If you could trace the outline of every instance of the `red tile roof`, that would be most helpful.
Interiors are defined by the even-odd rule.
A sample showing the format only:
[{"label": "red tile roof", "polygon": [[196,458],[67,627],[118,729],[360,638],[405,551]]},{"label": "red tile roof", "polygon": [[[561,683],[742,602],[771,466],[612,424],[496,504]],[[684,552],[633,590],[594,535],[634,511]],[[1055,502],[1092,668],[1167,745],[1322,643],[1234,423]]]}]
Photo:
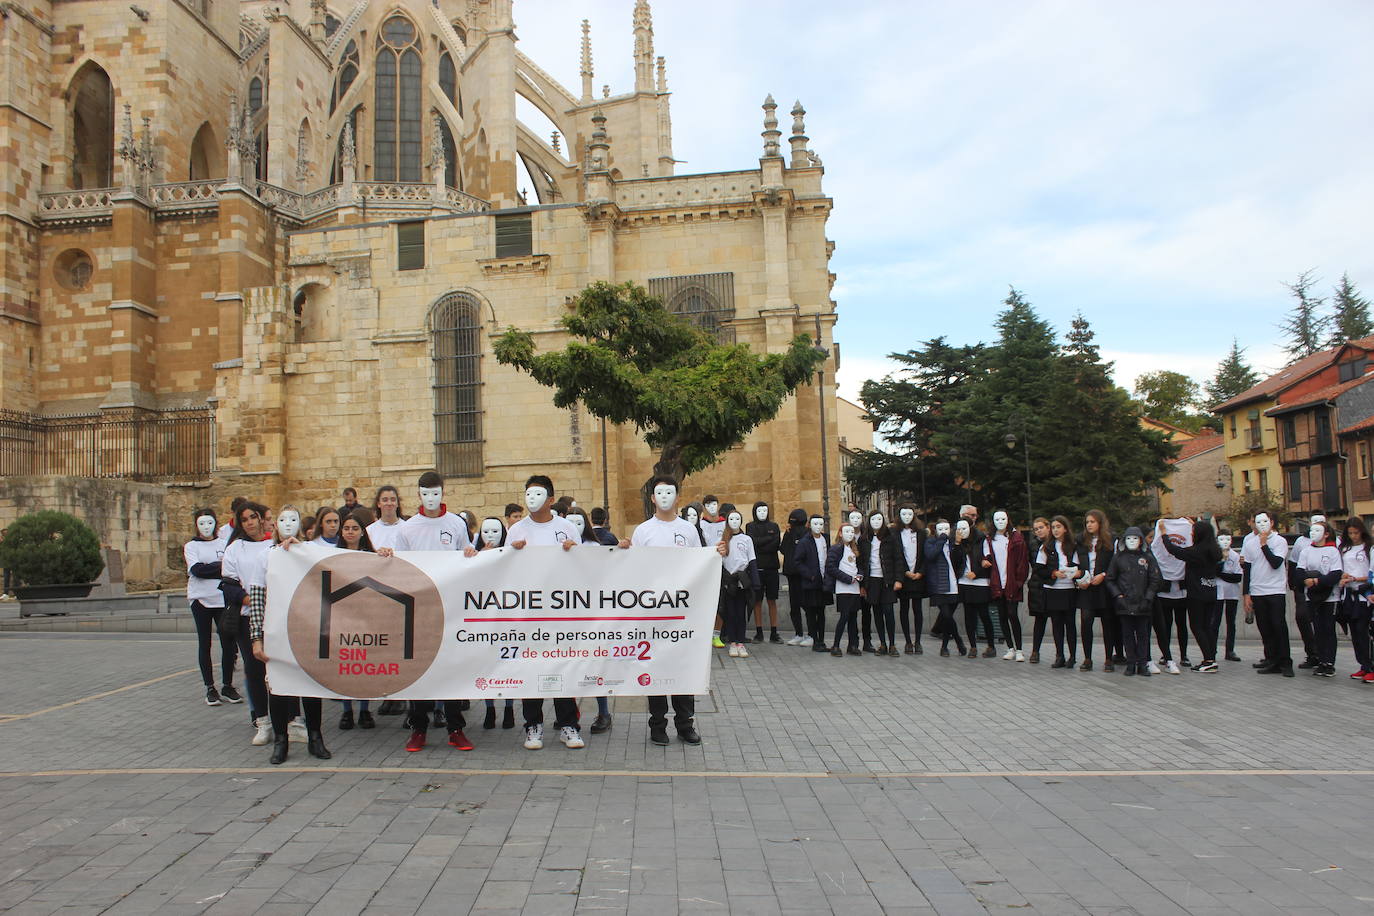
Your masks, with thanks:
[{"label": "red tile roof", "polygon": [[1253,401],[1276,397],[1284,390],[1331,364],[1344,347],[1355,347],[1366,350],[1374,350],[1374,336],[1348,342],[1340,347],[1323,350],[1294,362],[1250,388],[1213,408],[1214,413],[1235,408]]},{"label": "red tile roof", "polygon": [[1194,438],[1181,443],[1180,451],[1174,463],[1184,461],[1222,446],[1224,441],[1223,435],[1214,433],[1209,434],[1201,434]]},{"label": "red tile roof", "polygon": [[1338,432],[1341,435],[1351,434],[1368,430],[1374,429],[1374,416],[1372,416],[1342,429]]},{"label": "red tile roof", "polygon": [[1336,383],[1308,393],[1290,403],[1281,403],[1265,412],[1266,416],[1273,416],[1300,408],[1320,404],[1328,401],[1347,391],[1360,386],[1374,379],[1374,375],[1367,374],[1360,377],[1343,382]]}]

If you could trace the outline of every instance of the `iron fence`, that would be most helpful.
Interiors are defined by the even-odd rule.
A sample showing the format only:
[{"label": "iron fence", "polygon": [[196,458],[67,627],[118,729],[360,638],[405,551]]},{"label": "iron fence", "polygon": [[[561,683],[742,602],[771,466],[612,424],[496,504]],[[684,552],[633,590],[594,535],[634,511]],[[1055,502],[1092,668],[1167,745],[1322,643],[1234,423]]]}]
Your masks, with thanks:
[{"label": "iron fence", "polygon": [[0,476],[45,475],[127,479],[148,482],[198,482],[208,480],[214,467],[214,409],[198,407],[163,411],[125,410],[86,414],[44,416],[12,411],[0,411]]}]

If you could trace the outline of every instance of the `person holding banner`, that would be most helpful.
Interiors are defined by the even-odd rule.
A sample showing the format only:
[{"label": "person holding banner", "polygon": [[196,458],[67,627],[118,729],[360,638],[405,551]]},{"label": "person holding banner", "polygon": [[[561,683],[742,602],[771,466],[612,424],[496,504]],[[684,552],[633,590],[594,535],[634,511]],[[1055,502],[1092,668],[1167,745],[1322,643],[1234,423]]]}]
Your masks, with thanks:
[{"label": "person holding banner", "polygon": [[[341,549],[367,552],[372,553],[376,552],[370,538],[369,530],[375,522],[371,512],[356,503],[354,508],[346,514],[340,529],[339,545]],[[375,728],[375,720],[370,709],[370,700],[361,698],[358,702],[358,717],[356,723],[359,728],[370,729]],[[350,730],[355,726],[353,700],[345,699],[341,701],[343,711],[338,724],[339,730]]]},{"label": "person holding banner", "polygon": [[1203,659],[1192,670],[1204,673],[1215,673],[1218,669],[1216,662],[1216,633],[1211,628],[1211,621],[1215,611],[1217,575],[1221,568],[1224,558],[1211,525],[1203,520],[1193,524],[1191,545],[1185,547],[1177,545],[1167,536],[1162,539],[1164,547],[1171,555],[1185,562],[1186,604],[1190,627]]},{"label": "person holding banner", "polygon": [[[518,550],[530,545],[560,547],[566,552],[581,543],[582,535],[569,519],[558,517],[553,511],[555,492],[551,479],[544,475],[533,475],[526,480],[525,499],[528,514],[509,528],[508,544]],[[579,730],[577,700],[570,697],[554,698],[555,727],[563,744],[571,750],[586,747]],[[523,746],[531,751],[543,748],[544,698],[535,697],[522,699],[526,738]]]},{"label": "person holding banner", "polygon": [[[655,510],[654,515],[636,527],[630,539],[621,541],[620,547],[657,547],[696,548],[702,546],[700,529],[674,512],[678,497],[678,484],[675,478],[667,475],[658,475],[649,483]],[[695,698],[692,694],[671,695],[671,702],[674,712],[674,724],[680,740],[690,745],[701,745],[701,737],[694,726]],[[667,732],[667,712],[670,696],[652,695],[648,697],[650,742],[663,747],[669,743]],[[727,544],[716,544],[716,550],[723,558],[728,551]]]},{"label": "person holding banner", "polygon": [[[477,547],[479,552],[498,549],[507,545],[507,530],[501,519],[490,515],[482,521],[479,530],[479,539]],[[488,698],[485,702],[485,715],[482,728],[487,731],[496,728],[496,702]],[[514,700],[509,698],[504,701],[504,710],[501,725],[502,729],[511,729],[515,725],[513,708]]]},{"label": "person holding banner", "polygon": [[401,514],[399,492],[395,486],[385,484],[377,490],[372,513],[375,519],[366,529],[368,538],[374,549],[394,548],[399,534],[401,524],[406,518]]},{"label": "person holding banner", "polygon": [[1273,530],[1272,517],[1266,512],[1258,512],[1252,520],[1253,531],[1244,538],[1242,546],[1243,576],[1243,598],[1247,614],[1253,614],[1264,642],[1264,663],[1256,672],[1262,674],[1281,674],[1287,677],[1294,677],[1289,641],[1285,604],[1287,577],[1284,564],[1289,552],[1288,542]]},{"label": "person holding banner", "polygon": [[[1185,588],[1186,567],[1184,561],[1173,555],[1166,547],[1166,542],[1185,547],[1192,545],[1192,521],[1186,518],[1162,518],[1157,520],[1151,550],[1156,559],[1164,580],[1164,587],[1157,596],[1154,623],[1156,639],[1165,671],[1172,675],[1180,674],[1179,662],[1188,666],[1187,650],[1188,642],[1186,624],[1188,610]],[[1179,644],[1179,660],[1174,659],[1171,647],[1171,631],[1176,631]],[[1160,673],[1158,664],[1151,661],[1152,673]]]},{"label": "person holding banner", "polygon": [[338,534],[341,523],[340,513],[332,507],[319,507],[315,518],[314,537],[312,542],[323,546],[338,547]]},{"label": "person holding banner", "polygon": [[249,589],[254,586],[266,586],[266,555],[272,544],[271,539],[264,536],[263,520],[267,508],[244,499],[235,513],[232,532],[221,561],[221,589],[224,593],[226,606],[237,616],[236,636],[248,696],[250,717],[256,729],[252,744],[256,746],[266,745],[272,737],[268,692],[265,679],[265,666],[253,653],[248,623],[249,612]]}]

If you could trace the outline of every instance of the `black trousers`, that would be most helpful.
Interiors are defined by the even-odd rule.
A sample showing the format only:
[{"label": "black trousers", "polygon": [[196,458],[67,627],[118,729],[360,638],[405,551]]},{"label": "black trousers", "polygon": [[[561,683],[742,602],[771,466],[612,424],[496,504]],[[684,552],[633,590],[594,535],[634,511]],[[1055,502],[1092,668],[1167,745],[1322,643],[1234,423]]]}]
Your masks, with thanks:
[{"label": "black trousers", "polygon": [[416,700],[410,702],[409,724],[413,731],[426,732],[430,724],[430,717],[438,702],[442,702],[444,715],[447,721],[449,730],[462,730],[466,725],[462,702],[457,700],[436,701],[432,700]]},{"label": "black trousers", "polygon": [[1337,645],[1335,616],[1336,602],[1330,601],[1317,604],[1309,601],[1309,609],[1312,619],[1317,652],[1317,661],[1328,666],[1334,665]]},{"label": "black trousers", "polygon": [[857,615],[860,603],[860,595],[853,593],[837,593],[835,597],[837,610],[837,617],[832,648],[842,648],[841,644],[845,633],[849,634],[848,643],[849,647],[857,647],[858,642],[857,621]]},{"label": "black trousers", "polygon": [[269,698],[265,677],[265,665],[252,654],[252,643],[249,633],[248,617],[241,617],[236,637],[236,641],[243,664],[244,680],[247,693],[250,718],[255,720],[270,715]]},{"label": "black trousers", "polygon": [[[1051,611],[1050,617],[1057,658],[1076,659],[1078,646],[1078,637],[1075,610],[1071,608],[1063,611]],[[1068,650],[1067,657],[1064,651],[1066,642]]]},{"label": "black trousers", "polygon": [[[1317,644],[1310,610],[1306,597],[1305,588],[1299,588],[1293,591],[1296,616],[1296,622],[1304,649],[1306,660],[1313,660],[1317,659]],[[1287,632],[1286,617],[1283,629]]]},{"label": "black trousers", "polygon": [[221,683],[227,686],[233,684],[233,677],[238,654],[238,649],[235,637],[227,635],[220,627],[220,617],[225,608],[207,608],[199,600],[191,602],[191,609],[196,627],[198,642],[198,662],[205,687],[213,687],[215,683],[212,662],[211,640],[213,631],[218,632],[221,651]]},{"label": "black trousers", "polygon": [[803,636],[807,635],[805,627],[806,623],[803,590],[800,577],[795,575],[787,575],[789,610],[790,620],[796,636]]},{"label": "black trousers", "polygon": [[[674,724],[676,729],[681,732],[692,726],[695,707],[695,697],[691,695],[671,695],[671,701],[674,712]],[[670,696],[648,696],[649,723],[650,729],[667,728],[667,712]]]},{"label": "black trousers", "polygon": [[952,638],[960,652],[964,652],[964,643],[959,634],[955,614],[958,604],[958,595],[935,596],[932,600],[938,611],[938,623],[942,639],[942,650],[947,650],[949,642]]},{"label": "black trousers", "polygon": [[1127,665],[1143,668],[1147,665],[1150,659],[1149,645],[1152,619],[1151,614],[1130,615],[1118,614],[1117,619],[1120,625],[1124,652]]},{"label": "black trousers", "polygon": [[924,625],[923,599],[919,596],[907,595],[905,584],[903,590],[898,592],[898,614],[905,642],[911,644],[919,644]]},{"label": "black trousers", "polygon": [[724,595],[723,622],[721,637],[725,643],[745,643],[746,638],[748,609],[752,606],[750,590],[737,588]]},{"label": "black trousers", "polygon": [[1350,633],[1356,657],[1362,671],[1367,673],[1374,670],[1374,659],[1371,659],[1370,625],[1374,610],[1364,596],[1351,595],[1346,598],[1346,613],[1350,620]]},{"label": "black trousers", "polygon": [[[573,698],[555,698],[553,702],[555,717],[554,729],[566,727],[578,728],[578,710],[577,701]],[[544,698],[527,698],[522,700],[522,708],[525,726],[542,725],[544,721]]]},{"label": "black trousers", "polygon": [[320,732],[322,725],[322,702],[320,698],[310,697],[300,698],[288,696],[280,696],[272,694],[269,701],[270,715],[273,731],[276,736],[286,735],[288,724],[297,715],[303,713],[308,732]]},{"label": "black trousers", "polygon": [[1171,642],[1171,629],[1176,627],[1180,649],[1180,658],[1186,657],[1188,643],[1186,630],[1187,612],[1187,603],[1185,598],[1157,598],[1154,613],[1154,629],[1160,652],[1160,660],[1166,662],[1174,660],[1170,646]]},{"label": "black trousers", "polygon": [[1220,642],[1220,627],[1224,617],[1226,623],[1225,654],[1229,656],[1234,654],[1236,634],[1236,622],[1239,599],[1220,599],[1215,603],[1210,629],[1214,643]]},{"label": "black trousers", "polygon": [[825,639],[825,606],[822,602],[806,605],[808,635],[813,639],[814,643],[823,644]]},{"label": "black trousers", "polygon": [[859,605],[859,610],[862,626],[863,647],[867,648],[872,646],[872,625],[873,607],[867,598],[861,595]]},{"label": "black trousers", "polygon": [[1022,650],[1022,630],[1019,615],[1019,605],[1017,601],[1002,597],[995,600],[995,602],[1002,625],[1007,647],[1018,650]]},{"label": "black trousers", "polygon": [[986,643],[989,648],[995,647],[995,636],[988,604],[984,603],[976,603],[965,601],[964,608],[965,628],[971,648],[976,648],[977,642],[977,626],[980,619],[984,629]]},{"label": "black trousers", "polygon": [[1212,620],[1215,614],[1217,602],[1214,597],[1190,597],[1186,601],[1189,625],[1202,657],[1201,661],[1210,662],[1216,660],[1216,632],[1212,627]]},{"label": "black trousers", "polygon": [[1269,663],[1281,667],[1288,667],[1292,665],[1284,594],[1264,596],[1252,596],[1252,606],[1262,634],[1267,633],[1265,656]]},{"label": "black trousers", "polygon": [[1041,648],[1048,624],[1049,620],[1048,615],[1042,614],[1040,615],[1033,615],[1033,634],[1032,651],[1038,655]]},{"label": "black trousers", "polygon": [[873,615],[877,625],[879,645],[890,647],[895,644],[895,606],[893,602],[884,602],[872,606]]}]

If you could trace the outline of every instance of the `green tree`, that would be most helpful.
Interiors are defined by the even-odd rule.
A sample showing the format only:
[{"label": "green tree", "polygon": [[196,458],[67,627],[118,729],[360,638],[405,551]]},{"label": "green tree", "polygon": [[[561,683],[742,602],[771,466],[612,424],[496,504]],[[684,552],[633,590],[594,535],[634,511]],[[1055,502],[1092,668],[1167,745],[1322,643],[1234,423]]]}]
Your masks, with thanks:
[{"label": "green tree", "polygon": [[1233,344],[1229,353],[1221,362],[1214,377],[1206,386],[1206,402],[1209,408],[1213,408],[1258,384],[1260,378],[1244,360],[1244,348],[1239,347],[1238,342],[1233,337]]},{"label": "green tree", "polygon": [[9,570],[25,585],[84,584],[94,580],[104,567],[99,540],[94,530],[85,522],[69,514],[51,510],[42,510],[19,518],[8,527],[4,540],[0,544],[0,565]]},{"label": "green tree", "polygon": [[1374,335],[1374,322],[1371,318],[1369,301],[1361,296],[1358,289],[1350,279],[1348,273],[1344,273],[1339,284],[1333,289],[1331,322],[1332,326],[1332,334],[1329,342],[1329,346],[1338,346],[1352,340],[1356,340]]},{"label": "green tree", "polygon": [[1144,416],[1159,420],[1196,432],[1207,419],[1194,411],[1201,399],[1201,388],[1197,383],[1184,374],[1170,370],[1161,370],[1142,374],[1134,382],[1134,395]]},{"label": "green tree", "polygon": [[1326,331],[1330,318],[1320,313],[1326,298],[1313,296],[1313,289],[1317,281],[1311,269],[1300,274],[1294,283],[1285,284],[1295,302],[1288,316],[1279,327],[1285,341],[1283,348],[1292,359],[1297,360],[1318,352],[1324,348]]},{"label": "green tree", "polygon": [[[600,280],[580,292],[560,324],[575,338],[562,350],[536,355],[533,334],[510,326],[495,342],[494,350],[498,363],[517,367],[554,392],[554,405],[565,409],[579,402],[593,415],[618,424],[632,424],[658,454],[653,474],[670,474],[678,480],[709,467],[759,425],[775,417],[784,400],[811,377],[827,356],[804,334],[795,336],[785,352],[758,356],[744,344],[723,344],[682,318],[667,311],[662,302],[631,282],[617,286]],[[647,516],[650,493],[647,478],[642,490]]]}]

